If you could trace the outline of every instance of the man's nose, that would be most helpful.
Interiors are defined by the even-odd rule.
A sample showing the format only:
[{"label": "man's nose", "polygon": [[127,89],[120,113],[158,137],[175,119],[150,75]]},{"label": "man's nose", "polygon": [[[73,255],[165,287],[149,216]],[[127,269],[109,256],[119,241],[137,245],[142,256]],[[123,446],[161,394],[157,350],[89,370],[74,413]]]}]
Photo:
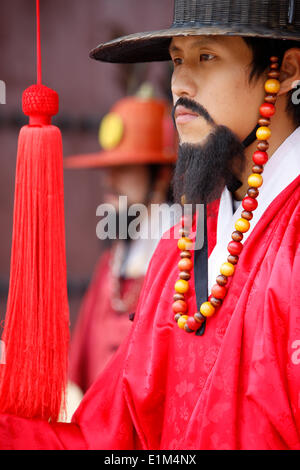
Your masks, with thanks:
[{"label": "man's nose", "polygon": [[173,96],[177,98],[182,97],[194,98],[197,94],[197,89],[196,84],[191,73],[189,73],[188,67],[182,66],[181,65],[180,69],[174,71],[172,78],[171,87]]}]

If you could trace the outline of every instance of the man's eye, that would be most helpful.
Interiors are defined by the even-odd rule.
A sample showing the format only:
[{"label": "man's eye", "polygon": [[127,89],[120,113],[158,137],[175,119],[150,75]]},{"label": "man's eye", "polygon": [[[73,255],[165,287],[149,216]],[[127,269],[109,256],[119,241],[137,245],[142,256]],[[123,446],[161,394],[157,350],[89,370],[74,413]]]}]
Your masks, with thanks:
[{"label": "man's eye", "polygon": [[201,54],[200,56],[200,60],[201,62],[205,61],[209,61],[213,59],[214,59],[215,56],[212,54]]},{"label": "man's eye", "polygon": [[173,61],[174,66],[181,65],[183,61],[182,60],[181,58],[174,58]]}]

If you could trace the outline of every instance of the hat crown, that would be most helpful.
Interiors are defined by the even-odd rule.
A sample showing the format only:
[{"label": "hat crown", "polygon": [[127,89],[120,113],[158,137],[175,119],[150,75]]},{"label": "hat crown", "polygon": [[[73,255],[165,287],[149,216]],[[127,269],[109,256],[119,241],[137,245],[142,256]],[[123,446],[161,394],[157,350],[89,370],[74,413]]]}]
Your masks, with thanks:
[{"label": "hat crown", "polygon": [[252,37],[300,41],[300,0],[174,0],[174,16],[172,26],[166,29],[133,34],[116,39],[100,45],[91,52],[90,56],[98,60],[123,63],[132,63],[170,60],[169,47],[172,38],[182,36],[207,36],[214,35]]},{"label": "hat crown", "polygon": [[102,151],[90,155],[72,156],[65,159],[65,168],[85,168],[108,167],[120,165],[144,164],[173,164],[176,160],[177,137],[171,116],[170,104],[163,99],[151,98],[143,99],[136,96],[128,96],[118,101],[102,119],[99,131],[99,138]]},{"label": "hat crown", "polygon": [[[124,128],[124,135],[115,149],[129,154],[134,151],[142,154],[155,153],[174,152],[175,146],[175,132],[171,121],[171,130],[167,124],[171,119],[166,104],[163,100],[153,99],[143,99],[136,97],[127,97],[120,100],[110,111],[114,113],[120,117],[123,122]],[[173,148],[170,148],[170,142],[166,142],[167,138],[172,133],[173,140],[172,144]]]},{"label": "hat crown", "polygon": [[235,24],[242,26],[249,25],[274,28],[280,28],[293,30],[299,28],[300,24],[300,0],[217,0],[175,0],[174,7],[174,19],[172,27],[176,27],[184,25],[194,26],[198,24],[205,25],[213,25],[217,26]]}]

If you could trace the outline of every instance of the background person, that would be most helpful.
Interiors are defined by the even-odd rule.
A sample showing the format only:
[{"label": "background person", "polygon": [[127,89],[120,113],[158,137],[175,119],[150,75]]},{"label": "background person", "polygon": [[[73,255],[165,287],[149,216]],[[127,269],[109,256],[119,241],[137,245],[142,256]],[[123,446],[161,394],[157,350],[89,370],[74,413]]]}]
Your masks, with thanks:
[{"label": "background person", "polygon": [[[101,123],[99,137],[102,149],[100,153],[65,158],[66,168],[81,168],[100,169],[105,173],[104,196],[103,203],[112,205],[112,217],[117,216],[116,225],[117,233],[111,233],[115,238],[106,241],[107,247],[97,263],[93,278],[84,299],[73,335],[70,356],[70,379],[85,392],[95,380],[121,343],[131,327],[134,314],[149,262],[161,236],[172,224],[166,203],[171,203],[170,183],[172,176],[173,165],[176,159],[175,146],[175,133],[166,101],[150,98],[141,98],[142,90],[138,96],[127,97],[117,102]],[[135,217],[127,217],[127,208],[134,204],[142,204],[147,207],[148,215],[142,217],[139,229],[142,238],[133,241],[128,233],[125,239],[120,239],[118,224],[125,215],[128,225]],[[151,204],[164,204],[162,221],[151,220]],[[119,214],[119,196],[127,196],[126,214]],[[150,233],[151,222],[156,232]]]}]

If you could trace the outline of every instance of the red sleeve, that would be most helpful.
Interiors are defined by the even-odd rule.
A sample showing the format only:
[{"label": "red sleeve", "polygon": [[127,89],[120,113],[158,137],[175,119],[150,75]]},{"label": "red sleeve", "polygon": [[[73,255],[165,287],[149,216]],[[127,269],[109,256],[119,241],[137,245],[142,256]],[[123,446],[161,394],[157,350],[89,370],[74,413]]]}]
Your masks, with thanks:
[{"label": "red sleeve", "polygon": [[[144,447],[142,438],[139,434],[138,427],[135,422],[135,418],[129,402],[124,375],[133,328],[130,333],[100,376],[87,392],[74,415],[71,423],[61,423],[53,424],[40,420],[31,420],[5,414],[0,414],[0,449],[15,450],[80,450],[84,449],[88,450],[105,449],[115,450],[140,449]],[[151,273],[146,279],[140,296],[142,300],[147,294],[147,282],[151,284]],[[137,310],[137,316],[141,313]]]},{"label": "red sleeve", "polygon": [[122,372],[126,349],[126,341],[99,379],[86,394],[80,406],[73,417],[72,423],[57,423],[53,424],[40,420],[31,420],[5,414],[0,414],[0,449],[7,450],[61,450],[65,449],[72,450],[113,449],[130,449],[139,447],[138,441],[123,391]]},{"label": "red sleeve", "polygon": [[29,420],[6,414],[0,414],[0,450],[44,450],[48,449],[55,450],[62,450],[66,449],[73,450],[83,450],[88,449],[79,427],[75,424],[58,423],[53,425],[41,420]]},{"label": "red sleeve", "polygon": [[123,375],[130,335],[126,339],[93,386],[88,390],[74,415],[71,423],[59,423],[51,424],[43,420],[22,418],[14,415],[0,414],[0,450],[71,450],[116,449],[120,450],[141,448],[141,444],[132,419],[126,399],[126,394]]}]

